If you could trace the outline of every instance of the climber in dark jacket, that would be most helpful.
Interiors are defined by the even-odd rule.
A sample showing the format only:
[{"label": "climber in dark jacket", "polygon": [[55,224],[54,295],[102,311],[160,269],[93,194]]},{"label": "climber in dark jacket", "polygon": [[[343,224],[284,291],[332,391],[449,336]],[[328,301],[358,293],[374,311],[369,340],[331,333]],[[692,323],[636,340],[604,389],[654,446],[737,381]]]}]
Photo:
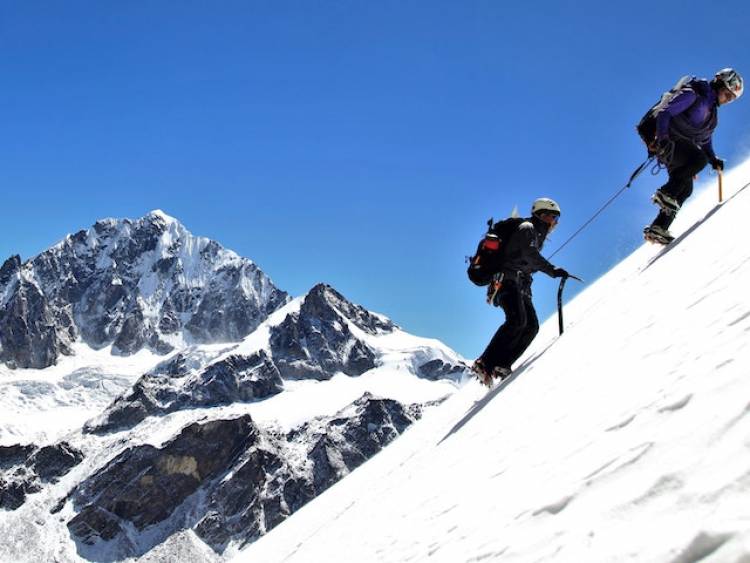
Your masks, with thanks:
[{"label": "climber in dark jacket", "polygon": [[504,245],[505,260],[503,268],[490,285],[491,298],[494,305],[502,307],[505,314],[505,322],[497,331],[481,356],[474,362],[473,369],[482,383],[490,386],[494,378],[503,379],[510,374],[512,365],[530,345],[539,330],[539,322],[533,305],[531,291],[532,273],[540,271],[552,277],[569,277],[564,269],[555,267],[540,254],[546,235],[558,224],[560,209],[557,203],[547,198],[540,198],[532,205],[532,216],[520,224],[517,229]]},{"label": "climber in dark jacket", "polygon": [[655,109],[656,134],[649,148],[669,170],[669,180],[651,198],[661,209],[651,225],[644,229],[644,237],[648,240],[664,244],[671,242],[673,237],[668,230],[678,211],[693,191],[693,179],[708,163],[716,170],[724,170],[724,161],[716,156],[712,142],[712,136],[718,122],[718,107],[740,97],[743,91],[743,79],[734,69],[720,70],[711,81],[693,78],[688,80],[669,98]]}]

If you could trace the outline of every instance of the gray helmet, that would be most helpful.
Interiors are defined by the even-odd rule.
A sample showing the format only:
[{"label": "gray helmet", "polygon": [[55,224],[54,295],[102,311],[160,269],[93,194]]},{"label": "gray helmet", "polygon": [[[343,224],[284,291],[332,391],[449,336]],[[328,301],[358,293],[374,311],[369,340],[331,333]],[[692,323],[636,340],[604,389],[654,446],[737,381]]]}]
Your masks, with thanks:
[{"label": "gray helmet", "polygon": [[539,198],[533,202],[531,212],[532,210],[532,214],[545,213],[551,213],[559,215],[562,214],[559,205],[553,200],[549,198]]},{"label": "gray helmet", "polygon": [[744,90],[744,81],[740,74],[735,70],[731,68],[725,68],[716,73],[715,78],[720,83],[730,92],[735,96],[735,99],[740,97]]}]

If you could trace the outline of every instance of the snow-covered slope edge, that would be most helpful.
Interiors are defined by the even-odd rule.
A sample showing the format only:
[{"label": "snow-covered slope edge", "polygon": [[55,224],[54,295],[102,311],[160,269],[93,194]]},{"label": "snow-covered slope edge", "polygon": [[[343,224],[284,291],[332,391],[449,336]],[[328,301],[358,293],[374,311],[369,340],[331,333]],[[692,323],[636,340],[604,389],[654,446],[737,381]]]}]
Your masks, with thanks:
[{"label": "snow-covered slope edge", "polygon": [[646,244],[566,306],[566,333],[558,340],[556,318],[546,322],[527,356],[526,365],[509,381],[489,394],[472,382],[422,419],[391,446],[236,557],[239,562],[380,561],[572,561],[737,562],[750,560],[750,372],[750,307],[745,292],[750,283],[750,246],[743,231],[750,208],[750,162],[725,174],[725,193],[730,199],[716,208],[714,181],[681,214],[673,229],[679,238],[666,251]]}]

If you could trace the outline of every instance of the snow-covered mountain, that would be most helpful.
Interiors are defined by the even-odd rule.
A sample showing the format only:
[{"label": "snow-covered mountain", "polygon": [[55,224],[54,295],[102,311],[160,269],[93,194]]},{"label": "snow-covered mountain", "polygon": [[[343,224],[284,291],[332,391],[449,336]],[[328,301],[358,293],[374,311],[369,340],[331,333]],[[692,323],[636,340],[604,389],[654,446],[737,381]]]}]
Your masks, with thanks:
[{"label": "snow-covered mountain", "polygon": [[[0,547],[1,561],[154,560],[221,560],[224,553],[259,538],[386,446],[427,411],[452,394],[468,372],[464,361],[440,342],[407,334],[387,318],[355,305],[329,285],[317,284],[304,296],[291,300],[254,265],[208,240],[193,237],[175,220],[155,211],[138,221],[99,221],[91,231],[79,233],[25,264],[14,258],[5,264],[6,324],[0,327],[9,366],[0,366],[0,532],[6,540]],[[44,369],[19,368],[21,358],[55,361]],[[172,317],[173,304],[187,293],[194,297]],[[53,320],[60,317],[72,321],[65,332]],[[35,354],[40,341],[52,343],[44,354]],[[38,296],[37,308],[27,300],[30,294]],[[175,321],[166,331],[164,318]]]},{"label": "snow-covered mountain", "polygon": [[[284,381],[303,380],[329,380],[338,374],[357,377],[382,365],[387,345],[383,341],[401,332],[389,319],[374,314],[349,302],[331,287],[319,283],[304,298],[296,300],[278,311],[241,345],[213,351],[191,348],[172,356],[139,379],[129,393],[118,398],[101,416],[86,425],[85,431],[100,433],[132,428],[148,416],[165,414],[181,410],[263,400],[284,391]],[[409,372],[430,380],[445,379],[460,380],[466,367],[448,350],[436,343],[421,342],[414,348],[397,346]]]},{"label": "snow-covered mountain", "polygon": [[154,211],[135,221],[110,219],[99,221],[91,228],[69,236],[53,247],[23,264],[18,256],[10,257],[0,268],[0,360],[11,367],[45,368],[55,364],[61,355],[72,355],[78,338],[94,349],[112,346],[112,353],[130,355],[144,348],[163,354],[190,343],[238,341],[251,332],[271,313],[289,300],[253,262],[223,248],[213,240],[194,236],[179,222],[160,211]]},{"label": "snow-covered mountain", "polygon": [[695,562],[738,563],[750,561],[750,300],[750,244],[744,231],[750,208],[750,162],[724,175],[725,203],[716,205],[715,179],[682,211],[673,228],[678,238],[667,248],[644,245],[565,307],[566,332],[558,338],[556,318],[548,320],[512,378],[489,393],[475,383],[468,384],[437,408],[430,411],[391,446],[237,556],[237,562],[485,562]]}]

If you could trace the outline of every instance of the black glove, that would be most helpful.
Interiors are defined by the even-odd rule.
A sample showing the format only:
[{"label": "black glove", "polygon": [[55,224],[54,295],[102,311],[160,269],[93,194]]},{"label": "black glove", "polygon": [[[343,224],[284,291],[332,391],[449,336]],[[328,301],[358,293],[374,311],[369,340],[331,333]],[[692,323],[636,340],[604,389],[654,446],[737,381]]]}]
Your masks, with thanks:
[{"label": "black glove", "polygon": [[553,278],[566,278],[570,277],[570,275],[565,269],[561,268],[554,268],[552,275]]},{"label": "black glove", "polygon": [[720,158],[716,157],[714,157],[710,162],[711,165],[714,170],[719,170],[723,171],[724,169],[724,160]]}]

